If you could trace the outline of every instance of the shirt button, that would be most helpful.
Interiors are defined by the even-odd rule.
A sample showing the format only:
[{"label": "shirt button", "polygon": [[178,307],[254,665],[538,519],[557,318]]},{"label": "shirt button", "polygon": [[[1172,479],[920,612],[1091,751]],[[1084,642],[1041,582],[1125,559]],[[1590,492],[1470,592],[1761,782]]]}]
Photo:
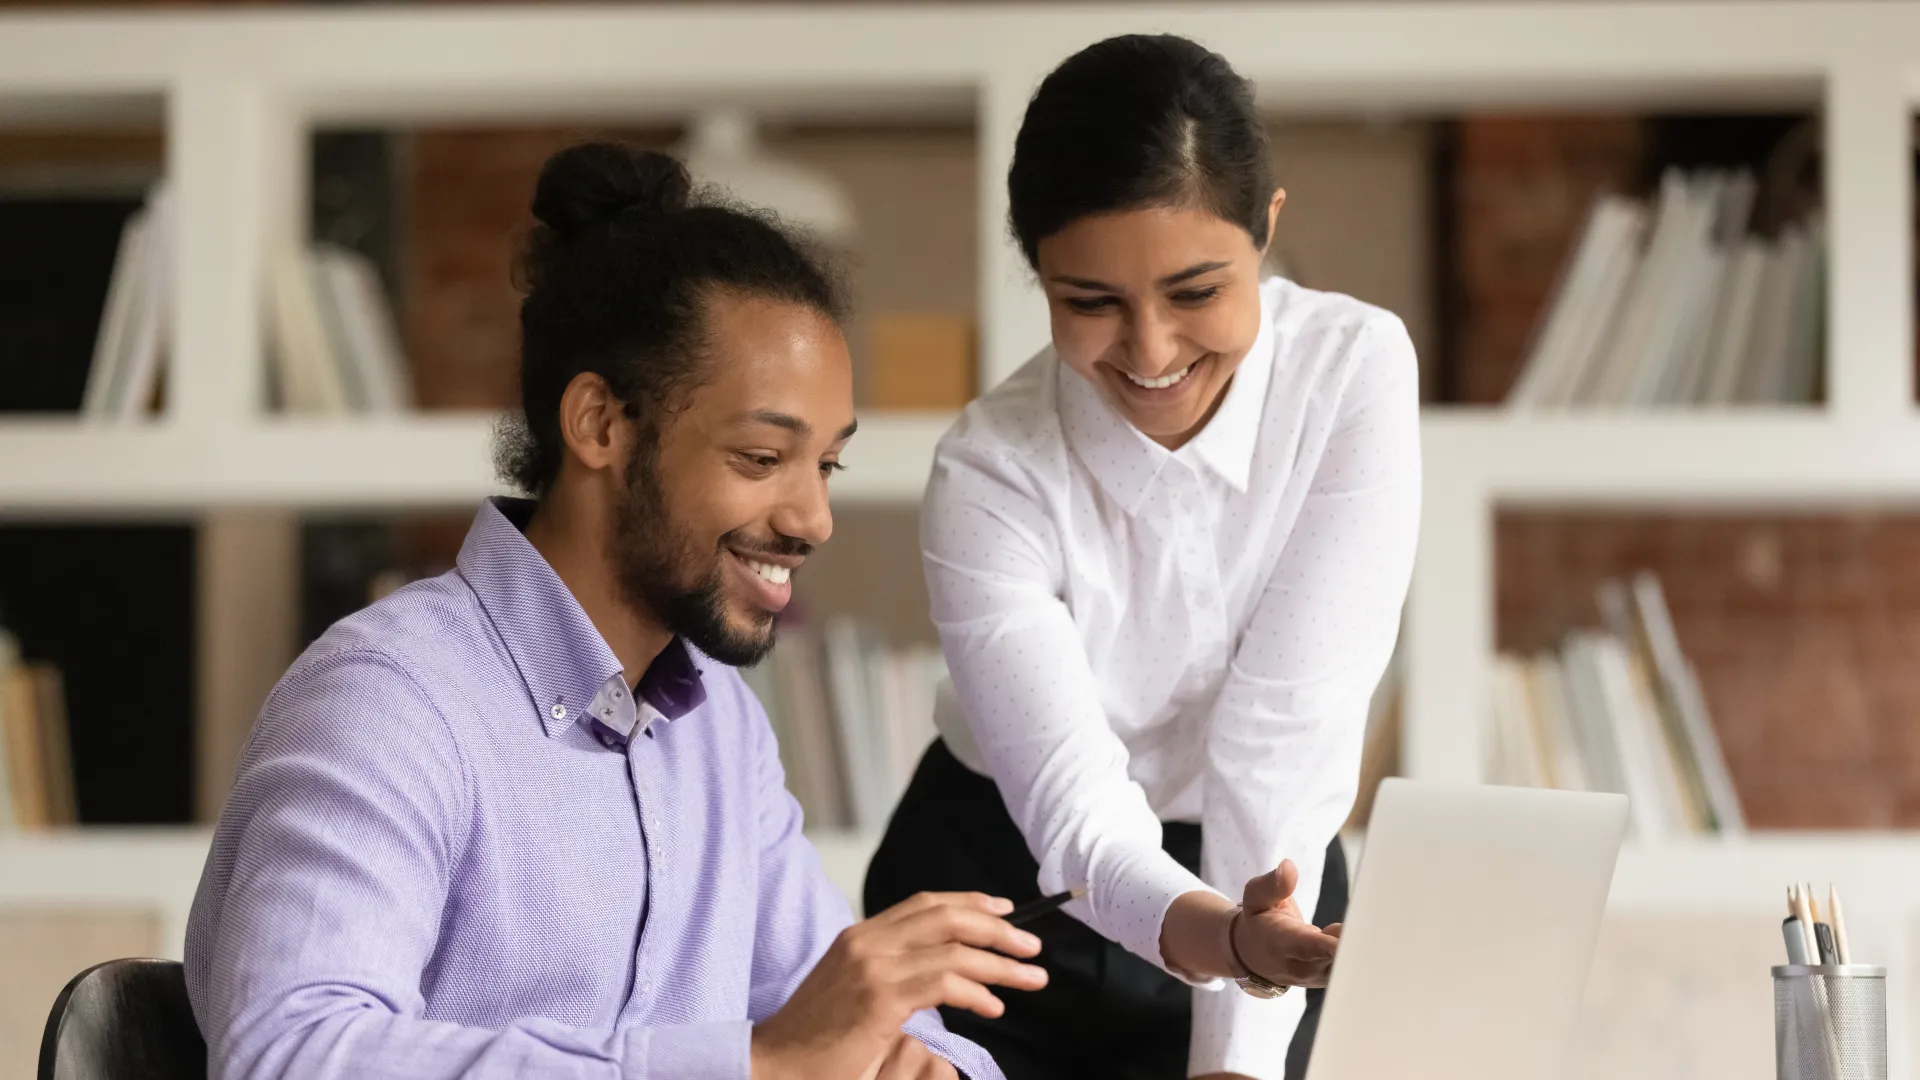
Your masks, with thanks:
[{"label": "shirt button", "polygon": [[565,720],[567,716],[567,710],[563,703],[556,703],[550,708],[550,714],[554,720]]}]

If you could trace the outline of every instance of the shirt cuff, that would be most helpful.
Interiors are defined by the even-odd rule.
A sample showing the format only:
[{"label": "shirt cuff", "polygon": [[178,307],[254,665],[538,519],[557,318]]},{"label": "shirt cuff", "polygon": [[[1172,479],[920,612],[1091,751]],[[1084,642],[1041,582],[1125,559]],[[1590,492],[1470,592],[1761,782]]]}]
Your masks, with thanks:
[{"label": "shirt cuff", "polygon": [[623,1060],[623,1078],[629,1080],[751,1080],[751,1023],[744,1021],[703,1023],[632,1029]]},{"label": "shirt cuff", "polygon": [[1145,857],[1129,861],[1108,878],[1109,883],[1094,882],[1092,892],[1105,898],[1090,912],[1098,922],[1089,921],[1086,911],[1076,912],[1074,907],[1090,903],[1090,897],[1069,904],[1066,909],[1115,942],[1190,986],[1214,990],[1226,984],[1222,979],[1197,979],[1169,966],[1162,953],[1161,938],[1166,913],[1178,897],[1193,890],[1220,894],[1192,872],[1157,848]]},{"label": "shirt cuff", "polygon": [[1005,1080],[1002,1072],[987,1052],[976,1044],[945,1029],[937,1014],[930,1010],[924,1010],[911,1016],[903,1030],[926,1045],[935,1055],[948,1061],[966,1080]]},{"label": "shirt cuff", "polygon": [[1276,999],[1259,999],[1235,989],[1226,993],[1194,993],[1188,1075],[1197,1076],[1223,1072],[1236,1073],[1259,1080],[1284,1080],[1288,1050],[1305,1008],[1307,991],[1297,987]]}]

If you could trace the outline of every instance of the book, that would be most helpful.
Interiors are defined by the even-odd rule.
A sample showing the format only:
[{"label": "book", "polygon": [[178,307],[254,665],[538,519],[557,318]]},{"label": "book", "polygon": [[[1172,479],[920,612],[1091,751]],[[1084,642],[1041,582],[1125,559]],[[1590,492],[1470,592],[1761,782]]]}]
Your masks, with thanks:
[{"label": "book", "polygon": [[1630,405],[1638,402],[1642,385],[1650,385],[1659,378],[1660,339],[1675,316],[1688,244],[1698,218],[1686,176],[1678,170],[1668,170],[1662,177],[1653,226],[1640,269],[1621,304],[1613,331],[1589,385],[1586,403],[1604,405]]},{"label": "book", "polygon": [[1821,380],[1821,345],[1824,328],[1825,221],[1817,215],[1805,224],[1788,302],[1789,311],[1784,339],[1778,400],[1810,404],[1818,399]]},{"label": "book", "polygon": [[1605,695],[1602,689],[1600,669],[1593,648],[1595,633],[1591,631],[1575,631],[1566,637],[1560,652],[1568,713],[1591,791],[1628,793],[1624,770]]},{"label": "book", "polygon": [[308,250],[290,245],[275,252],[271,262],[271,300],[272,354],[282,410],[290,412],[339,413],[347,408],[347,393],[328,327],[318,280]]},{"label": "book", "polygon": [[1566,377],[1560,384],[1552,404],[1564,407],[1591,404],[1596,388],[1604,378],[1603,362],[1619,324],[1621,312],[1642,266],[1641,243],[1648,226],[1648,214],[1644,207],[1624,202],[1620,207],[1622,235],[1604,266],[1592,296],[1582,307],[1583,318],[1572,341]]},{"label": "book", "polygon": [[1722,172],[1706,172],[1685,180],[1685,198],[1671,291],[1661,298],[1640,364],[1626,400],[1633,405],[1650,406],[1684,403],[1679,386],[1690,379],[1689,369],[1701,335],[1701,327],[1710,317],[1713,292],[1723,254],[1715,245],[1715,229],[1730,182]]},{"label": "book", "polygon": [[1692,668],[1681,649],[1658,577],[1646,571],[1633,576],[1630,588],[1636,619],[1653,661],[1663,699],[1677,727],[1686,767],[1693,771],[1709,814],[1710,827],[1724,835],[1745,833],[1744,814]]},{"label": "book", "polygon": [[891,646],[873,626],[850,617],[833,617],[814,625],[790,615],[782,621],[776,646],[759,668],[742,672],[774,726],[789,787],[812,826],[858,830],[872,835],[882,829],[936,734],[933,722],[935,691],[947,674],[944,659],[936,645]]},{"label": "book", "polygon": [[1493,708],[1496,719],[1491,749],[1491,771],[1496,783],[1532,787],[1553,786],[1552,776],[1545,766],[1546,754],[1538,736],[1538,727],[1533,718],[1524,662],[1515,656],[1497,657],[1494,671]]},{"label": "book", "polygon": [[169,186],[163,180],[150,191],[144,203],[123,225],[81,403],[81,416],[94,420],[129,421],[144,414],[158,392],[163,355],[169,341],[172,318],[173,267],[177,250],[177,215]]},{"label": "book", "polygon": [[1631,201],[1615,196],[1604,196],[1596,200],[1573,260],[1559,282],[1545,321],[1537,331],[1520,379],[1510,400],[1523,407],[1567,406],[1577,400],[1594,352],[1638,263],[1638,240],[1645,223],[1645,212]]},{"label": "book", "polygon": [[348,407],[354,412],[393,413],[412,407],[406,361],[393,315],[374,263],[364,255],[337,245],[317,244],[310,251],[334,360],[339,364]]},{"label": "book", "polygon": [[1596,600],[1604,626],[1625,657],[1631,682],[1633,712],[1617,720],[1635,725],[1651,767],[1651,782],[1658,787],[1668,812],[1668,829],[1698,832],[1707,830],[1709,817],[1703,792],[1692,770],[1682,764],[1687,752],[1677,722],[1663,707],[1655,686],[1654,661],[1634,611],[1634,605],[1626,584],[1611,578],[1596,587]]},{"label": "book", "polygon": [[1594,591],[1602,627],[1569,630],[1556,650],[1525,658],[1501,654],[1492,667],[1486,773],[1490,782],[1626,793],[1630,797],[1633,828],[1643,838],[1712,833],[1734,836],[1744,831],[1744,817],[1695,675],[1682,650],[1657,577],[1643,570],[1629,579],[1604,581]]},{"label": "book", "polygon": [[1786,389],[1789,338],[1793,315],[1793,300],[1807,236],[1799,226],[1789,226],[1782,233],[1770,254],[1759,285],[1752,325],[1748,333],[1748,360],[1741,382],[1738,400],[1749,403],[1777,402],[1783,400]]},{"label": "book", "polygon": [[4,737],[13,805],[13,819],[19,827],[30,829],[43,828],[51,824],[50,802],[33,670],[22,662],[8,666],[0,683],[0,718],[5,724]]},{"label": "book", "polygon": [[821,648],[818,635],[810,626],[783,627],[770,660],[775,664],[776,708],[785,719],[784,730],[792,740],[789,785],[810,821],[823,827],[844,828],[851,824],[834,724],[821,673]]},{"label": "book", "polygon": [[1758,238],[1747,238],[1730,256],[1726,282],[1717,303],[1707,366],[1698,400],[1711,405],[1729,405],[1739,400],[1749,358],[1749,346],[1762,283],[1773,254],[1773,244]]},{"label": "book", "polygon": [[0,832],[20,826],[15,803],[15,784],[12,773],[23,766],[14,764],[14,751],[10,725],[7,714],[11,704],[4,690],[12,670],[19,662],[18,645],[12,634],[0,627]]},{"label": "book", "polygon": [[148,233],[141,255],[141,263],[121,360],[108,405],[114,418],[126,422],[145,414],[159,386],[162,355],[171,334],[174,278],[172,271],[177,255],[177,211],[169,186],[163,182],[155,186],[147,202]]},{"label": "book", "polygon": [[1803,403],[1818,399],[1824,324],[1824,227],[1819,213],[1787,225],[1774,240],[1748,235],[1759,186],[1749,171],[1704,170],[1690,174],[1671,168],[1662,174],[1653,204],[1609,194],[1595,199],[1582,234],[1536,327],[1508,405],[1517,409],[1627,408],[1744,403]]},{"label": "book", "polygon": [[1684,814],[1675,804],[1673,775],[1661,743],[1656,740],[1653,723],[1644,713],[1644,704],[1626,644],[1608,634],[1597,634],[1591,639],[1590,652],[1598,677],[1606,722],[1612,729],[1635,834],[1643,840],[1662,839],[1680,830]]},{"label": "book", "polygon": [[1530,706],[1539,721],[1546,754],[1550,763],[1549,776],[1552,786],[1565,790],[1592,790],[1588,769],[1582,755],[1567,695],[1568,691],[1560,658],[1551,652],[1532,657],[1526,665]]},{"label": "book", "polygon": [[109,418],[119,415],[115,394],[125,366],[128,336],[138,292],[144,289],[145,252],[149,241],[150,210],[143,206],[129,215],[122,227],[82,401],[82,415],[91,418]]},{"label": "book", "polygon": [[61,670],[53,664],[41,662],[27,665],[33,696],[45,782],[46,816],[48,825],[57,827],[78,825],[76,789],[72,763],[71,739]]},{"label": "book", "polygon": [[972,318],[960,314],[884,312],[870,316],[867,329],[867,403],[874,408],[912,410],[958,410],[977,394],[975,327]]}]

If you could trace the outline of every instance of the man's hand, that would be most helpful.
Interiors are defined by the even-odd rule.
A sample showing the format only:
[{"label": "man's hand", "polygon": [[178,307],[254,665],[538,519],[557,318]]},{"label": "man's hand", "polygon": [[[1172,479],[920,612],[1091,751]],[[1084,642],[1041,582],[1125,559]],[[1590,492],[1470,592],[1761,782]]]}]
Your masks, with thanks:
[{"label": "man's hand", "polygon": [[1325,987],[1330,973],[1342,928],[1338,923],[1321,930],[1305,920],[1293,895],[1299,877],[1296,865],[1285,859],[1275,871],[1249,879],[1243,892],[1242,914],[1233,928],[1233,943],[1241,960],[1256,974],[1284,986]]},{"label": "man's hand", "polygon": [[904,1080],[949,1074],[905,1071],[921,1067],[909,1042],[925,1053],[918,1040],[901,1037],[901,1027],[915,1011],[940,1006],[961,1007],[988,1017],[1000,1017],[1005,1007],[986,987],[996,985],[1035,991],[1047,983],[1044,969],[1016,961],[1039,953],[1040,940],[1000,918],[1013,908],[1009,901],[976,893],[922,893],[842,932],[785,1005],[755,1028],[752,1037],[752,1080],[810,1080],[815,1077],[880,1077]]}]

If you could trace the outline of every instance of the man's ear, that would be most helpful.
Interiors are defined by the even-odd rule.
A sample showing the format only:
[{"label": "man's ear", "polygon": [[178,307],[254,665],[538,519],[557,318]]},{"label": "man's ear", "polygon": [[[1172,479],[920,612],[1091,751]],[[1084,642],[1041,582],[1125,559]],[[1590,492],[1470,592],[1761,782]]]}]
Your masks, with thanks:
[{"label": "man's ear", "polygon": [[635,425],[626,412],[626,403],[617,396],[603,377],[590,371],[574,376],[563,393],[558,412],[560,433],[568,454],[589,470],[622,469],[630,458]]}]

